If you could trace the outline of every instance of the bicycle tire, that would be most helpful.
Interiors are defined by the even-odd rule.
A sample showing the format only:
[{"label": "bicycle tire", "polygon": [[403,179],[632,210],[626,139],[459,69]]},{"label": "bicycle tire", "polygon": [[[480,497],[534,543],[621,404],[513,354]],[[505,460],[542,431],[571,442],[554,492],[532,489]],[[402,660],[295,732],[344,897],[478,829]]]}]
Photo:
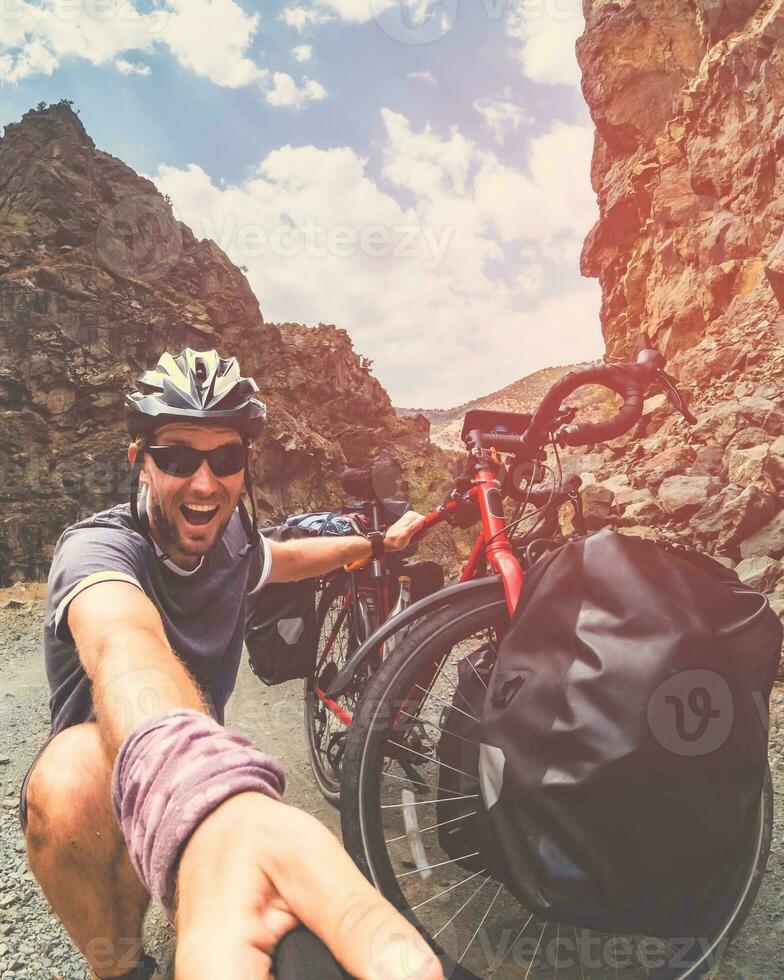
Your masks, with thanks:
[{"label": "bicycle tire", "polygon": [[[334,768],[324,756],[324,752],[318,732],[317,727],[329,711],[322,705],[315,692],[315,675],[304,679],[304,722],[309,761],[316,784],[323,797],[332,805],[338,807],[340,798],[340,776],[335,774]],[[343,602],[345,591],[344,587],[332,585],[325,589],[320,600],[317,615],[317,634],[321,648],[324,626],[331,609],[336,605]],[[352,652],[357,643],[349,610],[346,617],[346,656]],[[315,656],[317,665],[320,658],[320,648]],[[349,705],[353,699],[349,698]]]},{"label": "bicycle tire", "polygon": [[[495,596],[465,596],[412,629],[395,653],[371,679],[365,690],[348,739],[343,767],[341,821],[344,845],[362,872],[420,931],[441,959],[445,975],[453,980],[478,980],[478,975],[460,965],[428,932],[414,914],[400,887],[391,865],[384,841],[383,814],[379,808],[381,776],[384,760],[383,750],[389,725],[387,718],[396,709],[386,710],[390,705],[399,705],[425,664],[438,662],[447,647],[447,655],[461,634],[469,636],[483,628],[502,625],[509,620],[501,585]],[[752,908],[766,868],[772,834],[773,796],[770,775],[768,771],[761,800],[759,830],[749,860],[739,873],[737,893],[712,915],[709,941],[702,950],[696,950],[682,966],[665,965],[646,974],[656,980],[692,980],[715,968]]]}]

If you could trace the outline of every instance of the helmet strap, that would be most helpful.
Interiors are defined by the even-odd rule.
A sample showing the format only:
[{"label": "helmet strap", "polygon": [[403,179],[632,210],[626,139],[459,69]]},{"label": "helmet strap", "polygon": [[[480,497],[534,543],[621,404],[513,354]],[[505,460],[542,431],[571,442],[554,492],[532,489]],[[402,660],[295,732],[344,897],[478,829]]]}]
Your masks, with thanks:
[{"label": "helmet strap", "polygon": [[248,461],[246,456],[244,472],[244,484],[250,503],[252,519],[249,515],[243,501],[239,500],[238,507],[240,519],[249,542],[242,548],[241,555],[244,555],[259,545],[259,537],[257,515],[251,475]]},{"label": "helmet strap", "polygon": [[[140,489],[140,478],[146,447],[146,439],[139,445],[136,457],[130,473],[130,507],[133,520],[140,532],[151,545],[157,554],[154,542],[151,536],[145,500]],[[162,561],[169,556],[161,554],[157,560]]]},{"label": "helmet strap", "polygon": [[133,463],[130,475],[130,508],[134,522],[145,537],[149,535],[149,523],[146,512],[146,507],[142,506],[142,513],[139,509],[140,477],[143,465],[146,445],[146,440],[139,445],[134,463]]}]

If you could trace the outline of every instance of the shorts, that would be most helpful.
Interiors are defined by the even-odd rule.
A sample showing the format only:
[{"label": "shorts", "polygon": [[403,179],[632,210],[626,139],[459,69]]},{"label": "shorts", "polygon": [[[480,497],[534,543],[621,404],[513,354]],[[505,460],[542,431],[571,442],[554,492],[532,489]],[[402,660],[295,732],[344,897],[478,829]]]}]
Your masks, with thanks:
[{"label": "shorts", "polygon": [[30,765],[25,775],[20,789],[19,806],[19,815],[22,832],[26,834],[28,814],[27,813],[27,801],[26,796],[28,783],[32,772],[41,755],[51,742],[54,736],[50,735],[44,744],[39,750]]},{"label": "shorts", "polygon": [[[50,734],[46,741],[39,750],[30,765],[24,777],[20,791],[19,804],[19,818],[22,831],[26,834],[28,816],[26,795],[28,783],[32,772],[41,755],[54,738],[55,734]],[[223,724],[222,712],[218,712],[213,699],[209,692],[201,691],[211,717]],[[87,721],[95,721],[93,714]]]}]

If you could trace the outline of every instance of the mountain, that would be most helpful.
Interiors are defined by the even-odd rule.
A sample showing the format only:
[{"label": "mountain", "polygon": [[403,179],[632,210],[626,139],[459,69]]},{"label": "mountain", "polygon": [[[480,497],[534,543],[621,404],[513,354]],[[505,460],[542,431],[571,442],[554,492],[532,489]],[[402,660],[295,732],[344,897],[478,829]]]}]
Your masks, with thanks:
[{"label": "mountain", "polygon": [[[451,409],[415,409],[395,408],[396,413],[402,417],[424,416],[430,423],[430,438],[433,443],[447,450],[465,451],[460,436],[464,415],[471,409],[492,409],[523,413],[532,412],[552,385],[580,365],[568,365],[543,369],[512,383],[493,393],[473,400]],[[586,392],[576,394],[577,404],[586,406],[596,395],[595,391],[591,394]]]},{"label": "mountain", "polygon": [[[269,410],[269,426],[259,445],[254,470],[257,503],[264,522],[275,522],[294,510],[333,507],[344,498],[336,477],[346,465],[361,465],[380,451],[400,457],[409,482],[401,488],[420,509],[439,502],[456,461],[429,443],[427,420],[397,418],[385,389],[368,372],[343,328],[322,324],[312,329],[296,323],[265,324],[258,301],[243,274],[212,241],[197,240],[188,227],[174,219],[170,204],[155,187],[116,158],[96,148],[69,102],[29,111],[0,138],[0,473],[0,584],[45,577],[57,537],[68,523],[127,498],[127,438],[122,421],[123,393],[132,390],[138,372],[154,365],[163,350],[216,348],[238,357],[244,372],[256,378]],[[437,532],[427,543],[440,557],[455,558],[449,534]]]}]

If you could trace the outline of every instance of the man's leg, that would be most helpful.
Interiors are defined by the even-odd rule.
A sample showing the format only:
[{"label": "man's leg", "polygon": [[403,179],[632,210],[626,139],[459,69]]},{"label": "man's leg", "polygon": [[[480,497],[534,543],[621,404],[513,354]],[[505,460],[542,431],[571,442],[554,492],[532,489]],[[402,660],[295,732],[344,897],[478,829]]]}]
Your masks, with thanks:
[{"label": "man's leg", "polygon": [[149,898],[132,865],[111,805],[112,764],[106,756],[96,723],[86,723],[63,730],[47,745],[31,772],[27,789],[27,824],[26,833],[28,862],[52,908],[99,978],[123,975],[135,967],[141,956],[141,929]]}]

